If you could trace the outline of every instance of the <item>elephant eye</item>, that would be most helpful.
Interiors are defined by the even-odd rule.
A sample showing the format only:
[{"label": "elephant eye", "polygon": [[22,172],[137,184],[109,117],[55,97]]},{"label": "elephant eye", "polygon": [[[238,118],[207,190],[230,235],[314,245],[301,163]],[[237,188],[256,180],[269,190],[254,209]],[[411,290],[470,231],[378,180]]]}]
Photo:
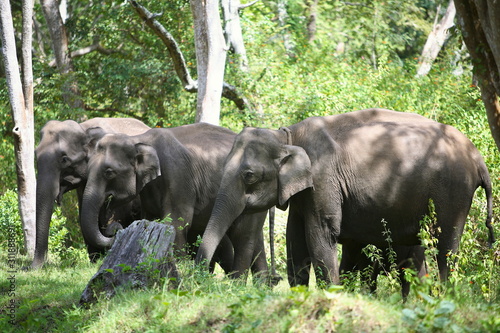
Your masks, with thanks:
[{"label": "elephant eye", "polygon": [[113,179],[116,175],[116,172],[110,168],[107,168],[104,173],[105,177],[105,178],[109,179]]},{"label": "elephant eye", "polygon": [[247,170],[243,172],[243,176],[244,182],[248,185],[252,184],[256,182],[257,182],[258,178],[254,173],[254,172],[250,170]]},{"label": "elephant eye", "polygon": [[61,163],[62,167],[67,167],[71,165],[71,160],[67,155],[63,155],[61,158]]}]

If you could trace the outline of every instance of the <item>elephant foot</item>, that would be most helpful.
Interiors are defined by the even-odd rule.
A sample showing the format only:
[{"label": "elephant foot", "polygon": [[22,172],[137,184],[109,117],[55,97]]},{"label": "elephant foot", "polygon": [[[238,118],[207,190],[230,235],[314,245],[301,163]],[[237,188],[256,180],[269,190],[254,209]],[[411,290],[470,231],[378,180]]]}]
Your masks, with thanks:
[{"label": "elephant foot", "polygon": [[271,273],[263,272],[259,274],[254,273],[253,282],[259,284],[264,284],[271,288],[275,286],[281,281],[284,279],[277,273]]}]

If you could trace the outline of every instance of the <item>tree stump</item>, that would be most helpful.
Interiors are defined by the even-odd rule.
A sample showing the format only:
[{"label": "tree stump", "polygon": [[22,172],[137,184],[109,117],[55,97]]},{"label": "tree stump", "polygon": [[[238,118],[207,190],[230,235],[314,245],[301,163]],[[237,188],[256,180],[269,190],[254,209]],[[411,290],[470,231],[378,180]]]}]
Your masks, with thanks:
[{"label": "tree stump", "polygon": [[135,288],[145,288],[149,287],[165,278],[173,278],[174,284],[177,284],[178,273],[174,260],[172,246],[175,236],[174,226],[143,220],[139,220],[117,233],[115,241],[113,245],[98,271],[92,278],[83,292],[79,303],[83,305],[96,302],[99,296],[113,297],[118,289]]}]

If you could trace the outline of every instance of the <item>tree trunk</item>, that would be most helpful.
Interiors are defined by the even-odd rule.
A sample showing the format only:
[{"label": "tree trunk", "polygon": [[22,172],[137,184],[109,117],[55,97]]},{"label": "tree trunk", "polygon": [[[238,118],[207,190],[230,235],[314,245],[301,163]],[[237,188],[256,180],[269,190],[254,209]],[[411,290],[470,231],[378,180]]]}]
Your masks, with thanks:
[{"label": "tree trunk", "polygon": [[243,38],[239,13],[241,6],[240,0],[221,0],[221,5],[223,9],[224,19],[224,33],[227,44],[227,48],[233,51],[236,56],[236,63],[238,63],[240,70],[244,72],[248,72],[248,59],[246,54],[246,50]]},{"label": "tree trunk", "polygon": [[474,67],[474,73],[477,78],[480,89],[483,102],[485,106],[492,135],[499,150],[500,150],[500,104],[499,100],[500,92],[500,22],[497,17],[500,17],[500,8],[496,0],[475,1],[473,0],[455,0],[458,22],[462,32],[463,38],[471,56]]},{"label": "tree trunk", "polygon": [[437,24],[438,12],[436,16],[436,22],[424,46],[420,60],[420,65],[417,71],[417,76],[423,76],[427,75],[431,68],[432,64],[437,57],[448,36],[448,30],[454,26],[454,20],[456,12],[453,0],[451,0],[444,15]]},{"label": "tree trunk", "polygon": [[47,23],[52,42],[52,47],[56,61],[56,65],[59,71],[68,83],[63,85],[63,91],[62,96],[65,102],[72,108],[83,108],[84,106],[78,86],[77,82],[73,75],[73,68],[69,50],[69,39],[67,31],[62,19],[59,9],[59,5],[57,0],[40,0],[42,7],[43,13]]},{"label": "tree trunk", "polygon": [[165,277],[178,279],[178,273],[173,257],[172,245],[175,238],[175,231],[174,226],[143,220],[133,222],[129,227],[117,233],[115,242],[98,271],[92,278],[83,292],[79,304],[86,304],[96,302],[101,295],[110,298],[114,296],[117,288],[146,288],[161,282]]},{"label": "tree trunk", "polygon": [[277,12],[278,22],[283,40],[285,50],[288,56],[291,58],[295,57],[294,47],[292,39],[290,32],[286,28],[288,17],[287,6],[287,2],[283,0],[279,0],[277,4]]},{"label": "tree trunk", "polygon": [[223,84],[226,56],[226,47],[219,14],[218,0],[190,0],[193,16],[198,78],[198,88],[197,103],[196,122],[205,122],[218,125],[220,116],[220,106]]},{"label": "tree trunk", "polygon": [[316,28],[317,14],[318,10],[317,9],[319,0],[306,0],[307,12],[308,19],[307,22],[307,39],[309,43],[313,42],[315,40],[316,34]]},{"label": "tree trunk", "polygon": [[33,256],[35,245],[36,220],[35,213],[36,194],[35,193],[36,183],[34,163],[34,131],[33,108],[33,85],[31,53],[33,4],[32,0],[24,0],[23,5],[23,30],[22,34],[23,74],[24,79],[22,84],[17,58],[10,4],[8,1],[0,1],[2,43],[4,55],[4,63],[13,119],[15,125],[13,131],[16,162],[19,209],[23,226],[25,250],[29,257]]}]

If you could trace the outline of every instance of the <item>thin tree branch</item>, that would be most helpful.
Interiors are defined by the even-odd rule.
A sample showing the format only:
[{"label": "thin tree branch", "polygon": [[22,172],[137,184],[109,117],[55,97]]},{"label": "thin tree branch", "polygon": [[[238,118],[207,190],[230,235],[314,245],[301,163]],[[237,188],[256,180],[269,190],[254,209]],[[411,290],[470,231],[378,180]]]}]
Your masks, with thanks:
[{"label": "thin tree branch", "polygon": [[260,0],[255,0],[251,2],[246,4],[241,4],[238,6],[238,10],[241,10],[251,6],[258,2]]},{"label": "thin tree branch", "polygon": [[[182,52],[174,38],[155,18],[162,14],[148,12],[149,11],[135,0],[128,0],[137,13],[143,20],[163,42],[167,48],[172,59],[173,60],[174,68],[186,91],[194,93],[198,92],[198,86],[197,81],[192,79],[185,62]],[[224,83],[223,86],[222,96],[234,102],[238,109],[243,110],[249,108],[249,103],[237,90],[234,86]]]},{"label": "thin tree branch", "polygon": [[236,87],[233,86],[224,82],[223,85],[222,96],[234,102],[236,106],[237,106],[239,110],[244,110],[248,108],[250,104],[249,104],[248,100],[244,97],[237,91]]},{"label": "thin tree branch", "polygon": [[191,78],[191,76],[187,68],[186,63],[181,50],[173,37],[155,18],[162,14],[155,14],[150,12],[136,1],[129,0],[130,3],[140,17],[153,31],[160,38],[167,48],[173,61],[174,68],[183,85],[185,90],[189,92],[197,92],[197,82]]},{"label": "thin tree branch", "polygon": [[[102,46],[98,41],[97,43],[71,52],[70,55],[71,58],[74,58],[88,54],[95,51],[105,55],[111,55],[111,54],[120,52],[120,50],[118,49],[107,49]],[[54,67],[56,66],[56,60],[54,59],[49,62],[49,66]]]}]

